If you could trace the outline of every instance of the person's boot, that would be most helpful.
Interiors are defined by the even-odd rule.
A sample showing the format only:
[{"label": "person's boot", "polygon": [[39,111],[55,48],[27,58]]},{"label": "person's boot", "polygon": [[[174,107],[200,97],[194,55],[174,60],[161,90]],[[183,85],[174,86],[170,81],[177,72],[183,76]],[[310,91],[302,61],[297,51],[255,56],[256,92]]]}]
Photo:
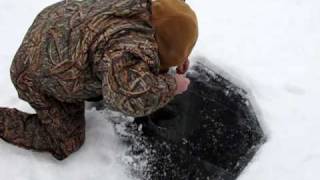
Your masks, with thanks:
[{"label": "person's boot", "polygon": [[0,137],[7,142],[27,149],[33,149],[41,151],[49,148],[47,144],[50,140],[46,133],[44,129],[40,124],[39,120],[36,114],[31,114],[25,113],[13,108],[0,108]]},{"label": "person's boot", "polygon": [[0,108],[0,138],[2,138],[4,129],[4,122],[5,118],[6,117],[2,116],[3,108]]},{"label": "person's boot", "polygon": [[6,108],[0,108],[0,137],[5,139],[5,136],[15,137],[18,133],[19,135],[20,130],[24,128],[24,121],[31,115],[26,113],[21,112],[16,109]]},{"label": "person's boot", "polygon": [[0,137],[4,140],[10,143],[27,148],[31,148],[31,138],[27,138],[30,136],[26,134],[25,133],[25,129],[27,129],[27,125],[26,123],[27,119],[32,115],[16,110],[18,109],[10,108],[0,108]]}]

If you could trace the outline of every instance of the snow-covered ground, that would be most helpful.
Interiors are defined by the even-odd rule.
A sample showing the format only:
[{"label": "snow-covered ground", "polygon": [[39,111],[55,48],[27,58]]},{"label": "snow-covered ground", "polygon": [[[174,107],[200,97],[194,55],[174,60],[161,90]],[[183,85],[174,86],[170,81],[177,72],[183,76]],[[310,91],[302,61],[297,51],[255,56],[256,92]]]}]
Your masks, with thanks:
[{"label": "snow-covered ground", "polygon": [[[200,29],[200,39],[192,56],[204,56],[247,86],[250,90],[259,111],[263,125],[268,135],[268,141],[263,147],[250,165],[239,179],[244,180],[312,180],[319,179],[320,159],[320,111],[317,106],[320,101],[320,34],[320,0],[231,0],[219,1],[209,0],[205,1],[188,0],[192,7],[197,11]],[[25,180],[59,179],[72,180],[129,180],[128,173],[119,160],[125,149],[113,132],[111,125],[101,114],[93,110],[87,112],[87,141],[81,150],[63,162],[57,162],[47,154],[36,153],[17,148],[0,140],[0,179]],[[9,79],[9,67],[12,59],[24,35],[37,13],[46,6],[57,1],[53,0],[0,0],[0,91],[0,106],[9,106],[32,112],[31,108],[24,102],[19,100]]]}]

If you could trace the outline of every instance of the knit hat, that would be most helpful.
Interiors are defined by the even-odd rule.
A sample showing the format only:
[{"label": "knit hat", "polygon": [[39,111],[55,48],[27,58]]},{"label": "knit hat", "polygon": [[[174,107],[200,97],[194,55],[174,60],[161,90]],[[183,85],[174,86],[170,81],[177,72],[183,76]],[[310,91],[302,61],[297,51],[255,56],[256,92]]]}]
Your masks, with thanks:
[{"label": "knit hat", "polygon": [[152,3],[152,23],[155,29],[155,34],[159,49],[160,63],[160,69],[163,70],[167,69],[173,66],[178,66],[182,64],[187,59],[191,52],[197,40],[198,36],[198,27],[197,18],[195,12],[182,0],[153,0]]}]

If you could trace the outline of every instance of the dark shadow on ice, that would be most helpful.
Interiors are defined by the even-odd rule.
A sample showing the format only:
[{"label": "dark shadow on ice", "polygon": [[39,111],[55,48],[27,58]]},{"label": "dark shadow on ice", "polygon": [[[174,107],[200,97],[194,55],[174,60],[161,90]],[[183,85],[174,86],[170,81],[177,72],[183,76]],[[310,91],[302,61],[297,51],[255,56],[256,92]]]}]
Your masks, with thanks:
[{"label": "dark shadow on ice", "polygon": [[[239,87],[226,79],[213,68],[208,67],[207,63],[197,62],[192,68],[188,76],[191,80],[189,90],[185,93],[176,97],[170,104],[149,116],[135,119],[134,123],[127,123],[125,132],[126,131],[136,135],[128,137],[127,141],[131,147],[129,154],[133,159],[131,164],[134,173],[142,179],[161,180],[191,180],[195,179],[204,180],[210,179],[217,180],[235,180],[248,164],[259,148],[265,141],[265,137],[258,120],[254,109],[250,101],[247,97],[247,91]],[[142,163],[143,169],[138,168]],[[119,135],[125,136],[129,133],[123,134]]]}]

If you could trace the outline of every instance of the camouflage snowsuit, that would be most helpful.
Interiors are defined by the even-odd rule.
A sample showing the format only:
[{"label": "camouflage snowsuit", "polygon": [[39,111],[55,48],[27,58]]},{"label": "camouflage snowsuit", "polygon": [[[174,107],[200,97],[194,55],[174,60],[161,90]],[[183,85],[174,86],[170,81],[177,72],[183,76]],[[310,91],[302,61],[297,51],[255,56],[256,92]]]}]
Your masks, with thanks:
[{"label": "camouflage snowsuit", "polygon": [[154,36],[154,30],[150,22],[151,10],[151,0],[86,0],[82,1],[66,0],[48,7],[40,13],[27,33],[13,61],[11,68],[11,77],[20,98],[28,102],[36,110],[36,114],[28,114],[14,109],[0,108],[0,136],[6,141],[25,148],[40,151],[47,151],[53,154],[55,158],[62,160],[80,148],[85,138],[84,102],[103,99],[107,106],[128,115],[137,117],[147,115],[165,105],[173,98],[177,83],[172,75],[159,73],[159,62],[157,45]]}]

